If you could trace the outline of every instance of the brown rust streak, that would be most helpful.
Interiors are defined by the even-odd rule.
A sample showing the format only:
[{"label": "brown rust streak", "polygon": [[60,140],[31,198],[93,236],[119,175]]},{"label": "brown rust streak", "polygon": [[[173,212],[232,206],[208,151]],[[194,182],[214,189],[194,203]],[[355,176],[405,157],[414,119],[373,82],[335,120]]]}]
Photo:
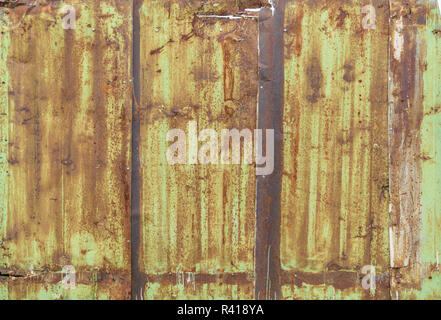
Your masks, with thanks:
[{"label": "brown rust streak", "polygon": [[420,132],[423,115],[424,84],[423,77],[426,50],[424,36],[428,6],[418,1],[404,1],[390,0],[391,12],[389,103],[390,151],[390,183],[391,205],[390,213],[391,263],[393,274],[391,281],[392,296],[399,295],[401,289],[407,287],[420,288],[424,272],[421,259],[422,219],[422,193],[421,136]]},{"label": "brown rust streak", "polygon": [[248,273],[222,274],[213,274],[191,273],[166,273],[168,274],[149,275],[145,275],[146,281],[150,283],[159,283],[162,285],[172,284],[176,285],[180,280],[178,279],[184,279],[184,282],[188,283],[193,282],[200,284],[220,284],[218,283],[229,285],[249,285],[253,283],[253,275]]},{"label": "brown rust streak", "polygon": [[226,39],[219,39],[220,44],[221,43],[223,55],[224,67],[223,75],[224,81],[223,85],[224,89],[224,101],[228,101],[233,99],[234,87],[234,81],[233,70],[231,64],[231,48],[230,41],[232,40]]},{"label": "brown rust streak", "polygon": [[255,299],[280,299],[281,295],[280,278],[280,236],[281,184],[282,130],[283,90],[284,76],[283,72],[284,60],[283,29],[285,6],[286,1],[282,0],[276,3],[274,15],[270,9],[261,9],[259,16],[259,71],[260,85],[258,115],[258,129],[274,129],[274,171],[271,175],[257,178],[256,191],[257,198],[256,205],[256,233],[255,266],[256,281],[255,286]]}]

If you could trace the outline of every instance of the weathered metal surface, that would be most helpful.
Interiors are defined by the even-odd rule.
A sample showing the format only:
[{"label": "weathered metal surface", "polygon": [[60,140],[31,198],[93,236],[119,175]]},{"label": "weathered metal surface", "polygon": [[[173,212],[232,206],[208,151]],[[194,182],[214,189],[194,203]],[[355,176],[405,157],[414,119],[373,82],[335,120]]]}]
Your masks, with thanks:
[{"label": "weathered metal surface", "polygon": [[170,144],[166,139],[168,130],[177,128],[189,133],[187,126],[190,120],[197,120],[198,132],[207,129],[239,129],[248,128],[252,131],[256,126],[256,109],[258,89],[257,38],[257,21],[253,18],[240,18],[234,19],[198,16],[198,12],[173,1],[144,1],[140,9],[140,99],[138,103],[140,122],[140,214],[138,262],[139,278],[134,298],[156,299],[179,298],[253,298],[255,202],[255,168],[251,165],[169,165],[165,155]]},{"label": "weathered metal surface", "polygon": [[205,15],[224,15],[222,16],[233,15],[243,13],[246,8],[259,8],[269,6],[269,0],[161,0],[165,7],[179,6],[180,11],[180,15],[184,15],[190,18],[196,14]]},{"label": "weathered metal surface", "polygon": [[440,99],[438,84],[441,75],[440,71],[439,52],[440,41],[438,32],[440,24],[440,9],[436,1],[391,1],[390,65],[389,88],[390,159],[391,167],[390,177],[391,193],[391,225],[390,229],[391,245],[391,295],[393,299],[439,299],[441,296],[439,291],[441,282],[438,257],[441,246],[440,234],[441,210],[437,204],[440,194],[440,162],[438,151],[441,141],[439,133],[440,125],[439,109]]},{"label": "weathered metal surface", "polygon": [[363,28],[363,7],[372,1],[311,1],[287,1],[285,11],[285,32],[283,142],[281,225],[281,261],[285,282],[282,286],[282,299],[354,299],[389,298],[388,284],[378,285],[374,293],[363,289],[361,283],[363,265],[371,265],[376,267],[377,274],[389,272],[388,235],[388,196],[387,65],[389,12],[388,1],[374,1],[376,19],[375,28]]},{"label": "weathered metal surface", "polygon": [[[179,298],[288,299],[440,299],[439,253],[441,248],[441,210],[437,200],[441,197],[441,139],[440,98],[441,10],[436,0],[329,0],[279,0],[259,13],[245,9],[268,7],[267,0],[147,0],[71,1],[76,9],[76,30],[63,30],[60,1],[0,1],[0,86],[0,299],[175,299]],[[275,170],[270,176],[256,177],[254,165],[172,165],[166,162],[169,129],[183,129],[188,135],[191,120],[197,121],[197,134],[204,129],[275,129]],[[76,270],[76,289],[62,289],[63,267],[72,264]],[[364,265],[376,267],[376,290],[362,288]]]},{"label": "weathered metal surface", "polygon": [[274,129],[274,172],[268,176],[261,176],[257,177],[256,194],[256,229],[255,258],[255,299],[277,299],[280,295],[280,248],[281,170],[282,128],[283,93],[283,9],[278,7],[274,12],[270,9],[262,9],[259,14],[259,76],[260,84],[258,114],[258,127],[263,130]]},{"label": "weathered metal surface", "polygon": [[[409,295],[408,298],[429,299],[441,299],[441,278],[439,260],[441,249],[441,208],[440,204],[441,194],[441,111],[441,72],[441,3],[434,1],[428,1],[426,9],[426,28],[425,32],[426,38],[426,60],[423,64],[423,77],[424,89],[423,94],[424,98],[423,105],[424,106],[421,133],[422,144],[421,148],[422,156],[422,226],[423,240],[421,250],[421,257],[425,272],[424,277],[421,281],[421,289],[414,295]],[[407,297],[404,292],[403,297]]]},{"label": "weathered metal surface", "polygon": [[[36,5],[21,5],[13,9],[5,9],[7,14],[2,15],[0,46],[0,119],[1,123],[0,132],[0,298],[22,299],[119,298],[130,298],[130,180],[131,96],[130,78],[131,26],[131,0],[101,2],[73,2],[76,9],[76,30],[63,30],[59,1],[42,1]],[[84,274],[75,289],[63,290],[61,269],[67,265],[73,265],[79,277]]]}]

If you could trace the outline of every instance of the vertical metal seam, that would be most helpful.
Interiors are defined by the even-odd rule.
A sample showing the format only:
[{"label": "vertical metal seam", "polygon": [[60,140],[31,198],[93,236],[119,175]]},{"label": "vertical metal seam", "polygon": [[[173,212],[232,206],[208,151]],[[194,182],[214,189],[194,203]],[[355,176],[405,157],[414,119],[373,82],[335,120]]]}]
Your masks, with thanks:
[{"label": "vertical metal seam", "polygon": [[274,129],[274,171],[272,175],[264,177],[258,176],[256,183],[256,209],[255,264],[255,299],[276,299],[281,297],[280,277],[281,273],[280,257],[281,187],[282,144],[283,140],[282,131],[284,72],[284,47],[283,32],[285,0],[279,0],[272,9],[262,8],[259,15],[259,78],[258,129]]},{"label": "vertical metal seam", "polygon": [[140,19],[139,10],[143,0],[134,0],[132,17],[133,21],[132,72],[133,83],[132,106],[132,142],[131,155],[132,161],[131,184],[131,299],[134,300],[142,299],[142,277],[139,268],[139,254],[141,233],[140,226],[140,160],[139,156],[140,130],[140,122],[138,106],[140,99]]},{"label": "vertical metal seam", "polygon": [[[388,49],[387,56],[388,62],[387,81],[387,111],[388,117],[387,122],[388,133],[387,131],[388,137],[388,182],[389,186],[388,188],[389,196],[388,194],[389,204],[390,209],[392,199],[390,195],[391,181],[391,147],[390,149],[391,141],[391,132],[392,128],[390,122],[390,118],[391,108],[389,92],[390,92],[390,87],[391,67],[390,63],[391,61],[391,25],[392,21],[391,16],[392,8],[392,4],[391,0],[389,0],[388,27]],[[390,216],[390,210],[388,213],[389,221],[388,232],[389,246],[388,250],[389,256],[389,275],[390,273],[389,282],[389,293],[390,301],[392,298],[392,290],[391,292],[392,284],[392,277],[393,273],[391,255],[391,246],[393,245],[391,242],[391,234],[390,223],[391,225]]]}]

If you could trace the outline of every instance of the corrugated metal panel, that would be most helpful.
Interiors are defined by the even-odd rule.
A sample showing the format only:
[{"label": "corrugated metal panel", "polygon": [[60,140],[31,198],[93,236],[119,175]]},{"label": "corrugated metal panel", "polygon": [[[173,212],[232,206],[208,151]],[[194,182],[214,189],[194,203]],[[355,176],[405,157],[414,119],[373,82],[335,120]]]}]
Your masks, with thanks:
[{"label": "corrugated metal panel", "polygon": [[[421,148],[422,156],[422,210],[423,214],[422,223],[423,240],[421,252],[422,261],[426,271],[421,283],[421,292],[415,297],[421,299],[441,299],[441,278],[439,262],[439,256],[441,252],[441,207],[440,203],[441,195],[441,88],[441,41],[441,6],[438,6],[436,1],[431,1],[427,4],[426,31],[426,45],[427,51],[423,77],[424,87],[423,115],[421,133],[422,144]],[[414,295],[408,298],[415,298]]]},{"label": "corrugated metal panel", "polygon": [[204,129],[254,129],[256,125],[257,83],[257,21],[252,18],[231,19],[198,17],[191,7],[160,1],[144,1],[140,9],[140,74],[141,94],[139,103],[140,127],[140,170],[141,174],[140,225],[139,269],[141,282],[137,297],[152,298],[253,298],[253,263],[255,212],[255,168],[250,165],[167,165],[166,154],[169,143],[165,140],[168,130],[178,128],[188,133],[188,123],[193,120],[197,121],[198,132]]},{"label": "corrugated metal panel", "polygon": [[441,143],[439,132],[440,124],[439,111],[440,95],[437,81],[440,79],[439,46],[440,9],[435,1],[391,1],[391,46],[389,91],[390,109],[391,198],[391,265],[394,274],[391,280],[392,299],[422,298],[427,299],[440,299],[439,289],[441,282],[438,257],[441,246],[439,231],[441,210],[437,203],[439,199],[440,179],[438,147]]},{"label": "corrugated metal panel", "polygon": [[[55,298],[166,299],[170,298],[297,299],[375,299],[440,298],[439,252],[441,248],[440,169],[440,60],[441,10],[436,0],[329,0],[275,0],[273,10],[244,11],[269,5],[265,0],[144,0],[72,1],[76,9],[76,30],[64,30],[61,25],[60,1],[21,1],[7,4],[1,0],[0,33],[0,299]],[[202,129],[275,129],[275,169],[272,175],[256,178],[254,165],[169,165],[166,159],[168,130],[180,128],[188,133],[188,123],[193,120]],[[362,288],[363,266],[374,265],[378,277],[375,291]],[[65,291],[61,284],[63,266],[76,267],[77,288]]]},{"label": "corrugated metal panel", "polygon": [[284,273],[282,283],[283,298],[304,299],[341,299],[386,298],[389,294],[387,281],[378,286],[374,296],[360,285],[361,268],[366,265],[376,266],[377,273],[389,273],[388,240],[388,180],[387,99],[388,1],[375,1],[376,23],[375,29],[364,29],[362,23],[365,16],[361,9],[371,1],[349,1],[292,1],[287,4],[285,14],[285,99],[283,121],[284,144],[283,153],[281,248],[281,262]]},{"label": "corrugated metal panel", "polygon": [[[131,28],[131,1],[82,2],[76,4],[76,30],[64,30],[61,26],[61,15],[57,12],[60,7],[56,2],[40,6],[21,6],[11,10],[5,16],[9,25],[3,26],[0,44],[2,58],[0,62],[1,142],[0,248],[2,274],[11,276],[1,278],[0,298],[22,299],[27,298],[125,298],[130,297],[130,178],[131,100],[130,74]],[[77,273],[77,288],[67,291],[61,287],[62,269],[66,265],[73,265]]]}]

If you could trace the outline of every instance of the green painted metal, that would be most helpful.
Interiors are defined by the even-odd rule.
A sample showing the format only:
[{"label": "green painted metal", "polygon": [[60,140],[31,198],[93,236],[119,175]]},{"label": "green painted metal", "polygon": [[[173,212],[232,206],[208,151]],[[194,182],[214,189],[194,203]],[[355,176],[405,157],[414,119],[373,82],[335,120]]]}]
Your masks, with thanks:
[{"label": "green painted metal", "polygon": [[[0,40],[0,299],[168,299],[172,298],[383,299],[440,299],[441,205],[441,9],[436,0],[329,0],[275,0],[274,10],[248,11],[244,9],[271,6],[264,0],[187,1],[169,0],[55,1],[22,1],[19,7],[0,1]],[[253,128],[274,121],[281,127],[280,180],[258,188],[253,166],[170,166],[164,158],[169,145],[164,137],[172,127],[186,130],[189,121],[196,120],[199,129]],[[61,7],[71,3],[77,10],[75,30],[63,30]],[[362,288],[363,267],[375,265],[378,277],[376,290]],[[261,108],[278,99],[283,92],[282,119],[273,118]],[[76,270],[76,289],[63,288],[63,266],[72,265]],[[261,192],[281,183],[280,200]],[[261,222],[268,211],[276,221]]]}]

